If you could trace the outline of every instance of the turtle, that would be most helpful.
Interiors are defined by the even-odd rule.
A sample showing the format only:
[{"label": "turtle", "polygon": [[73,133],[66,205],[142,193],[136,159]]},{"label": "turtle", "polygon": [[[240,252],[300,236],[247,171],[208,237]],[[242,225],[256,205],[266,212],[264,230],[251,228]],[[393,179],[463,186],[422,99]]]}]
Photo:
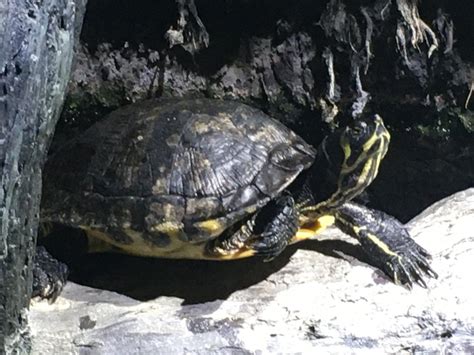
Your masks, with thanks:
[{"label": "turtle", "polygon": [[[80,228],[87,234],[91,247],[104,244],[115,250],[137,256],[190,259],[228,260],[257,256],[270,260],[278,256],[288,245],[313,237],[332,224],[358,241],[370,260],[396,283],[410,287],[416,283],[426,288],[425,277],[437,277],[429,263],[430,254],[415,242],[401,222],[384,212],[372,209],[354,201],[376,177],[381,162],[387,151],[390,135],[379,115],[368,115],[352,121],[348,126],[329,134],[316,149],[287,127],[261,110],[236,101],[210,99],[147,100],[121,108],[104,118],[51,154],[45,165],[41,215],[41,222],[47,225],[52,223]],[[55,300],[65,282],[65,268],[52,266],[52,259],[40,248],[34,272],[34,295]]]}]

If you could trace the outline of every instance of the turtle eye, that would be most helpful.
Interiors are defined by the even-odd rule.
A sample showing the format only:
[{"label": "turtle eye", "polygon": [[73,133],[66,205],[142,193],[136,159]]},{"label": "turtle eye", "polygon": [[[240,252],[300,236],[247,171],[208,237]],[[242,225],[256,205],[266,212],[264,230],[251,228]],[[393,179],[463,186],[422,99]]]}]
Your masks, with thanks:
[{"label": "turtle eye", "polygon": [[360,136],[366,131],[367,127],[367,123],[363,121],[358,121],[354,123],[353,127],[351,127],[351,134],[355,136]]}]

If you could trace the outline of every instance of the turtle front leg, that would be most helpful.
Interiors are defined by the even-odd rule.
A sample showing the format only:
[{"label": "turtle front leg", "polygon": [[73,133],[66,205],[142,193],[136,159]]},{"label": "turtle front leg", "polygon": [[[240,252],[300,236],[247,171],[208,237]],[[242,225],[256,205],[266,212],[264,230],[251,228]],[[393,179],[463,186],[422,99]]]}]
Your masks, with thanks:
[{"label": "turtle front leg", "polygon": [[218,259],[237,259],[256,255],[264,257],[266,261],[272,260],[282,252],[296,234],[298,229],[298,218],[294,200],[292,196],[285,194],[276,199],[271,201],[257,213],[240,226],[238,230],[226,233],[218,238],[209,242],[206,248],[207,255]]},{"label": "turtle front leg", "polygon": [[349,235],[357,239],[370,259],[396,283],[411,288],[414,283],[426,288],[426,282],[422,279],[425,275],[436,278],[437,274],[431,268],[428,261],[431,257],[429,253],[412,239],[403,224],[395,218],[383,212],[370,209],[352,202],[346,202],[334,212],[336,226]]},{"label": "turtle front leg", "polygon": [[267,261],[271,260],[280,254],[285,249],[296,234],[298,230],[298,215],[293,197],[288,194],[286,194],[270,202],[267,207],[257,214],[254,224],[253,231],[254,236],[247,241],[247,246],[257,255],[264,256]]}]

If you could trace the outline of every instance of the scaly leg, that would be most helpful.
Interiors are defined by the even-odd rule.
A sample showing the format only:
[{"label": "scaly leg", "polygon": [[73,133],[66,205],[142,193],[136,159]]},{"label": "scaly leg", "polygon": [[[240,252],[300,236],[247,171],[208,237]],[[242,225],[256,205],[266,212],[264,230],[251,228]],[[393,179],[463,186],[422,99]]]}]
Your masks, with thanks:
[{"label": "scaly leg", "polygon": [[437,275],[431,268],[428,262],[430,257],[429,253],[412,239],[403,224],[395,218],[383,212],[371,209],[352,202],[346,202],[334,212],[336,226],[349,235],[357,239],[368,256],[375,264],[398,284],[404,285],[411,288],[414,282],[423,287],[427,287],[423,278],[424,274],[436,279]]},{"label": "scaly leg", "polygon": [[229,232],[209,242],[206,248],[206,252],[208,256],[219,259],[237,259],[257,255],[265,257],[265,260],[271,260],[282,252],[296,234],[298,229],[298,220],[294,200],[292,196],[285,194],[270,202],[255,215],[240,226],[238,230]]}]

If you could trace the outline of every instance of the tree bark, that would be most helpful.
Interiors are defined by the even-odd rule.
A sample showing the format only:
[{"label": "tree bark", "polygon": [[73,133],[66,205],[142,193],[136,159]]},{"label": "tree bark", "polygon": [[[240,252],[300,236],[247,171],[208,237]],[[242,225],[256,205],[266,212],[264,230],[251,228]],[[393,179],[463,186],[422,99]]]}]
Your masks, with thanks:
[{"label": "tree bark", "polygon": [[69,78],[74,46],[78,36],[87,0],[0,0],[0,161],[1,165],[0,218],[0,353],[25,353],[29,351],[27,313],[31,290],[31,271],[38,221],[41,186],[41,171],[46,154],[63,102],[65,90]]}]

